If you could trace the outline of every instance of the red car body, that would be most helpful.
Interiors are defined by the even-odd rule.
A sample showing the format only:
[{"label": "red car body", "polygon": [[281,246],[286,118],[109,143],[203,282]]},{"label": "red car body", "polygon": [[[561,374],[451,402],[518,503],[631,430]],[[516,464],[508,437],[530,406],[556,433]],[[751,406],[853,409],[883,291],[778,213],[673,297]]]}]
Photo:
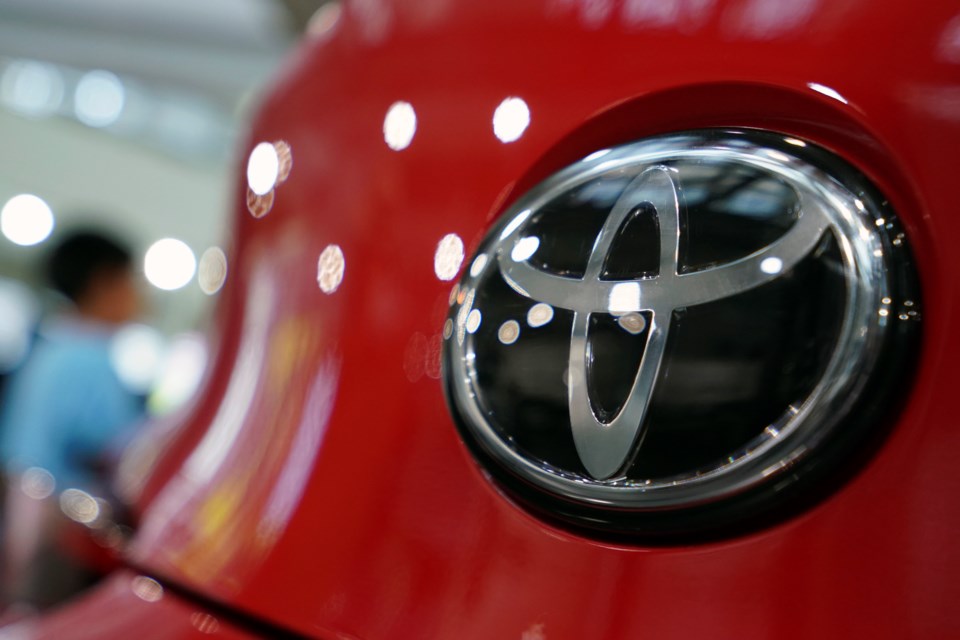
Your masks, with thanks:
[{"label": "red car body", "polygon": [[[960,6],[946,1],[570,0],[468,2],[359,0],[328,13],[278,77],[251,131],[246,150],[262,142],[286,142],[292,158],[289,174],[264,200],[251,195],[241,166],[235,188],[234,235],[214,333],[217,355],[202,392],[175,426],[141,446],[131,465],[142,523],[127,555],[128,566],[95,592],[36,624],[29,638],[213,637],[610,639],[621,638],[960,638],[960,550],[955,539],[960,523],[960,436],[954,394],[958,386],[960,273],[955,154],[960,147]],[[923,336],[915,370],[900,389],[890,434],[865,464],[825,499],[769,526],[719,540],[651,545],[627,539],[609,543],[544,522],[500,492],[460,442],[441,390],[440,337],[452,284],[436,276],[433,258],[442,237],[457,233],[469,255],[504,208],[544,177],[599,149],[670,131],[727,126],[767,129],[812,141],[846,159],[870,178],[895,206],[912,246],[923,293]],[[493,111],[507,97],[520,97],[529,107],[530,123],[517,140],[505,144],[493,134]],[[416,130],[408,147],[395,151],[384,141],[384,117],[397,100],[415,108]],[[330,244],[340,247],[344,260],[343,281],[329,294],[317,286],[318,257]],[[167,587],[160,601],[144,600],[131,588],[136,570]],[[217,619],[217,629],[195,623],[199,614]]]}]

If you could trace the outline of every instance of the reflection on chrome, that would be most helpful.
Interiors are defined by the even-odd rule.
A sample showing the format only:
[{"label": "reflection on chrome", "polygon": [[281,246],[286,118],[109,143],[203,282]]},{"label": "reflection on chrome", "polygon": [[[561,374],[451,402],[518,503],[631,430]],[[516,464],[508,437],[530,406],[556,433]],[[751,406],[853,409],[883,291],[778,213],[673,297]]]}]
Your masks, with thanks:
[{"label": "reflection on chrome", "polygon": [[466,325],[468,317],[472,309],[475,296],[475,290],[471,289],[467,290],[461,288],[462,301],[458,295],[458,302],[461,306],[457,313],[456,320],[456,329],[457,343],[462,345],[466,334]]},{"label": "reflection on chrome", "polygon": [[760,264],[760,269],[763,273],[774,275],[780,273],[783,268],[783,262],[780,258],[772,256],[762,260]]},{"label": "reflection on chrome", "polygon": [[532,211],[528,209],[522,211],[513,218],[504,228],[500,235],[501,241],[510,235],[531,215]]},{"label": "reflection on chrome", "polygon": [[437,277],[443,281],[449,281],[456,277],[464,258],[464,245],[462,239],[456,234],[452,233],[444,236],[437,245],[434,258],[434,270]]},{"label": "reflection on chrome", "polygon": [[540,241],[538,237],[534,236],[528,236],[518,241],[511,252],[511,258],[516,262],[522,262],[532,257],[539,247]]},{"label": "reflection on chrome", "polygon": [[587,156],[582,160],[585,162],[590,162],[598,159],[610,153],[611,149],[603,149],[592,153]]},{"label": "reflection on chrome", "polygon": [[63,513],[73,521],[83,524],[91,524],[99,518],[100,514],[100,503],[92,496],[84,491],[77,489],[67,489],[60,495],[60,506]]},{"label": "reflection on chrome", "polygon": [[501,343],[505,345],[513,344],[518,338],[520,334],[520,326],[518,322],[514,320],[508,320],[501,325],[498,331],[498,338]]},{"label": "reflection on chrome", "polygon": [[0,231],[12,242],[21,246],[30,246],[38,244],[48,238],[52,232],[55,224],[52,210],[44,200],[34,194],[20,194],[9,199],[0,212]]},{"label": "reflection on chrome", "polygon": [[552,306],[546,303],[537,303],[530,308],[527,314],[527,323],[531,328],[535,328],[543,326],[549,323],[554,318],[554,311]]},{"label": "reflection on chrome", "polygon": [[493,129],[496,136],[502,143],[510,143],[519,139],[529,126],[531,118],[529,107],[523,99],[518,97],[508,97],[496,108],[493,118]]},{"label": "reflection on chrome", "polygon": [[796,146],[801,147],[805,147],[808,145],[804,141],[796,138],[790,137],[785,137],[783,142]]},{"label": "reflection on chrome", "polygon": [[267,214],[272,208],[275,198],[273,189],[264,195],[258,195],[248,188],[246,201],[248,210],[254,218],[261,218]]},{"label": "reflection on chrome", "polygon": [[77,119],[90,127],[106,127],[117,121],[122,113],[125,101],[125,89],[121,81],[115,74],[101,70],[96,70],[86,73],[79,81],[74,92],[74,108]]},{"label": "reflection on chrome", "polygon": [[811,89],[826,96],[836,100],[844,104],[848,104],[848,100],[835,90],[827,86],[817,83],[808,83],[807,86]]},{"label": "reflection on chrome", "polygon": [[481,254],[476,257],[471,266],[470,271],[470,275],[473,277],[477,277],[482,271],[488,260],[487,254]]},{"label": "reflection on chrome", "polygon": [[451,289],[448,300],[448,304],[452,306],[456,301],[457,301],[460,289],[459,288],[459,283],[456,283]]},{"label": "reflection on chrome", "polygon": [[452,334],[453,330],[453,324],[452,320],[448,318],[445,322],[443,326],[442,334],[444,339],[449,339]]},{"label": "reflection on chrome", "polygon": [[639,313],[633,312],[621,316],[617,319],[618,325],[630,334],[637,335],[643,332],[647,325],[645,317]]},{"label": "reflection on chrome", "polygon": [[131,589],[134,594],[142,600],[151,603],[159,602],[163,597],[165,591],[160,583],[153,579],[142,575],[134,577],[131,581]]},{"label": "reflection on chrome", "polygon": [[399,101],[392,104],[386,114],[383,124],[383,133],[384,139],[389,148],[395,151],[400,151],[407,148],[411,143],[417,130],[417,117],[413,107],[409,102]]},{"label": "reflection on chrome", "polygon": [[321,291],[327,294],[332,294],[338,289],[342,282],[345,270],[345,258],[341,248],[335,244],[330,244],[321,253],[318,260],[317,277],[317,281]]},{"label": "reflection on chrome", "polygon": [[55,490],[56,484],[54,476],[48,470],[38,467],[31,467],[22,474],[20,481],[20,487],[22,492],[29,497],[35,500],[43,500],[52,495]]},{"label": "reflection on chrome", "polygon": [[466,324],[466,331],[471,334],[475,333],[479,329],[482,318],[481,312],[477,309],[472,309],[467,317]]},{"label": "reflection on chrome", "polygon": [[225,281],[227,274],[227,259],[223,250],[218,247],[214,246],[208,248],[202,255],[200,260],[199,267],[198,282],[201,289],[206,295],[212,295],[218,292],[222,287]]},{"label": "reflection on chrome", "polygon": [[249,188],[254,194],[262,196],[272,191],[277,183],[280,173],[280,159],[275,145],[267,142],[261,142],[254,147],[249,156],[247,167],[247,179]]},{"label": "reflection on chrome", "polygon": [[174,238],[164,238],[154,243],[147,251],[144,260],[144,275],[151,284],[162,290],[174,290],[182,288],[191,281],[195,273],[197,264],[194,254],[188,245],[182,241]]},{"label": "reflection on chrome", "polygon": [[316,40],[323,40],[330,37],[339,23],[342,15],[342,7],[340,2],[334,1],[325,4],[315,11],[308,22],[306,31],[308,35],[312,37]]},{"label": "reflection on chrome", "polygon": [[636,282],[622,282],[612,286],[609,294],[608,305],[608,309],[611,314],[625,313],[633,311],[637,311],[641,308],[640,303],[640,299],[641,293],[640,284]]}]

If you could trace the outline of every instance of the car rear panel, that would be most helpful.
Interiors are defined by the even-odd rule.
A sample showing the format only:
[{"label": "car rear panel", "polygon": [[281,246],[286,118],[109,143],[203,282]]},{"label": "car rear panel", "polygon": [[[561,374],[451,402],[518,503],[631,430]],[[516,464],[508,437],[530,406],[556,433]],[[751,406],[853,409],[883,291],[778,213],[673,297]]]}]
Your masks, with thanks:
[{"label": "car rear panel", "polygon": [[[347,3],[333,27],[310,36],[265,103],[245,149],[282,140],[290,146],[293,167],[264,216],[250,214],[244,166],[237,169],[235,235],[219,311],[220,354],[204,393],[145,483],[142,524],[130,557],[161,578],[247,614],[307,635],[334,638],[659,638],[955,637],[960,628],[957,545],[960,442],[953,395],[958,384],[957,281],[956,149],[960,148],[960,14],[947,2],[845,2],[577,1],[459,3],[421,0]],[[891,199],[911,240],[923,289],[923,342],[916,373],[901,390],[889,435],[869,461],[825,499],[771,525],[725,538],[674,545],[592,539],[536,519],[498,492],[458,439],[439,382],[441,331],[453,282],[439,279],[433,261],[441,238],[456,233],[470,254],[502,209],[543,177],[598,149],[659,133],[711,126],[760,127],[815,141],[856,165]],[[529,128],[515,142],[503,143],[493,134],[493,111],[507,97],[523,98],[532,114]],[[384,140],[384,116],[396,101],[411,103],[417,128],[409,147],[395,152]],[[343,279],[332,293],[318,287],[318,258],[331,244],[343,251]],[[260,215],[267,204],[252,197]]]}]

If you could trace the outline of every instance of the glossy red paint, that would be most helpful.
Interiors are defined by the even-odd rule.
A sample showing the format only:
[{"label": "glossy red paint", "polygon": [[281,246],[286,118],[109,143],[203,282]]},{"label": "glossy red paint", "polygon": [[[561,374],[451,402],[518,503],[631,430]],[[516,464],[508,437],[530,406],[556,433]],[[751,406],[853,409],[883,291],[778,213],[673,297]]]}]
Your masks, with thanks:
[{"label": "glossy red paint", "polygon": [[67,608],[36,620],[27,620],[15,626],[6,628],[1,635],[6,638],[101,640],[105,638],[136,638],[140,640],[249,640],[262,637],[247,630],[239,628],[230,621],[166,591],[156,582],[133,573],[120,571],[91,593]]},{"label": "glossy red paint", "polygon": [[[220,317],[221,352],[207,388],[158,461],[141,497],[144,520],[130,557],[168,581],[305,635],[327,638],[516,638],[522,640],[604,638],[951,638],[960,636],[960,552],[952,538],[960,522],[956,400],[958,276],[955,156],[960,144],[960,12],[952,2],[764,2],[757,0],[466,2],[413,0],[405,3],[348,3],[335,26],[304,44],[265,103],[248,145],[283,140],[292,148],[293,171],[272,193],[272,208],[258,219],[248,211],[242,167],[238,172],[235,242]],[[434,255],[441,237],[457,233],[470,252],[500,211],[539,179],[592,151],[648,135],[696,127],[732,125],[772,129],[831,148],[864,171],[893,202],[909,234],[923,285],[924,341],[914,382],[903,387],[904,403],[891,434],[869,464],[830,498],[780,524],[739,537],[696,545],[651,547],[594,541],[538,521],[497,492],[458,441],[438,382],[440,332],[452,284],[434,275]],[[531,124],[516,142],[503,143],[492,133],[493,110],[511,95],[529,104]],[[417,115],[410,147],[395,152],[384,142],[384,116],[395,101],[409,101]],[[332,294],[317,287],[318,256],[335,243],[346,257],[343,281]]]}]

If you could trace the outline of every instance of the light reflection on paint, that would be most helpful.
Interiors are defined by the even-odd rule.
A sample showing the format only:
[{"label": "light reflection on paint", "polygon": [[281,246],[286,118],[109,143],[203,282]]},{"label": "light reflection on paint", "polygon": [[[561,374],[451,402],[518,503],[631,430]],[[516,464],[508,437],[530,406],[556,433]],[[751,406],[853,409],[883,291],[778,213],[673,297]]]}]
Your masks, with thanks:
[{"label": "light reflection on paint", "polygon": [[258,528],[259,534],[272,537],[285,527],[302,497],[313,469],[334,406],[341,362],[335,359],[323,361],[314,376],[306,396],[302,415],[281,472],[267,500],[262,519]]},{"label": "light reflection on paint", "polygon": [[325,4],[315,11],[308,22],[306,30],[307,34],[319,42],[332,36],[342,17],[342,7],[340,2],[334,1]]},{"label": "light reflection on paint", "polygon": [[848,100],[835,90],[827,86],[817,83],[807,83],[809,88],[821,94],[836,100],[844,104],[848,104]]},{"label": "light reflection on paint", "polygon": [[218,247],[214,246],[209,248],[202,254],[199,265],[198,283],[202,291],[207,295],[214,295],[221,289],[226,279],[228,268],[227,259],[223,250]]},{"label": "light reflection on paint", "polygon": [[163,587],[155,580],[146,576],[135,576],[131,581],[131,590],[137,597],[146,602],[153,603],[160,601],[163,597],[164,593]]},{"label": "light reflection on paint", "polygon": [[493,118],[493,128],[495,136],[503,143],[510,143],[519,139],[529,126],[531,119],[530,109],[524,100],[518,97],[508,97],[496,108]]},{"label": "light reflection on paint", "polygon": [[408,148],[412,142],[417,129],[417,118],[415,110],[409,102],[399,101],[392,104],[386,114],[383,124],[383,136],[388,147],[396,152]]},{"label": "light reflection on paint", "polygon": [[444,236],[437,245],[434,258],[434,270],[437,277],[443,281],[448,281],[456,277],[464,258],[464,247],[463,242],[457,234],[450,233]]},{"label": "light reflection on paint", "polygon": [[332,294],[341,286],[345,272],[345,258],[342,249],[337,244],[330,244],[321,253],[318,260],[317,275],[317,280],[319,288],[326,294]]},{"label": "light reflection on paint", "polygon": [[190,617],[191,624],[199,631],[204,634],[215,634],[219,632],[220,628],[218,620],[214,617],[206,613],[200,612],[193,612]]},{"label": "light reflection on paint", "polygon": [[293,165],[293,160],[292,149],[289,143],[283,140],[279,140],[272,143],[276,152],[278,160],[278,172],[275,186],[282,184],[289,178]]},{"label": "light reflection on paint", "polygon": [[276,303],[276,289],[272,280],[265,272],[259,271],[253,276],[244,313],[243,332],[235,365],[222,401],[203,438],[183,465],[183,474],[196,487],[204,486],[218,473],[251,410],[265,365],[267,353],[264,347],[268,342],[271,314]]},{"label": "light reflection on paint", "polygon": [[248,210],[254,218],[258,219],[264,217],[272,209],[275,199],[275,195],[273,189],[264,195],[258,195],[248,188],[246,200]]}]

